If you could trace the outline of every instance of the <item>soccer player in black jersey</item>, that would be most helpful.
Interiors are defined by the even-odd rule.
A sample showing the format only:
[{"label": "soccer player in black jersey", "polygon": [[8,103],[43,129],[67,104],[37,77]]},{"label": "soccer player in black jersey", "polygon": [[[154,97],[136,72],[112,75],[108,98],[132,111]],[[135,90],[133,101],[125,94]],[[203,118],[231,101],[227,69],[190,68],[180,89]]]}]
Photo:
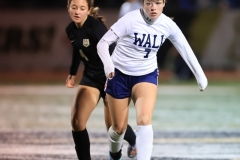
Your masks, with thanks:
[{"label": "soccer player in black jersey", "polygon": [[[68,0],[67,8],[72,21],[67,27],[66,30],[68,37],[72,43],[73,49],[72,62],[70,68],[70,73],[67,78],[66,83],[66,87],[70,88],[74,88],[74,80],[81,60],[83,62],[85,67],[83,73],[74,102],[72,109],[71,116],[72,134],[78,159],[83,160],[91,160],[90,151],[90,142],[88,134],[86,127],[87,120],[88,120],[92,112],[97,105],[101,96],[104,101],[104,108],[105,122],[107,131],[111,125],[111,118],[110,116],[107,102],[105,98],[104,85],[105,85],[106,77],[104,71],[104,67],[102,62],[97,52],[96,46],[99,41],[103,35],[107,32],[107,29],[103,22],[104,18],[98,15],[98,8],[93,6],[94,0]],[[124,139],[133,147],[128,148],[128,156],[132,158],[136,156],[136,152],[135,143],[136,137],[131,127],[128,125]],[[115,46],[111,45],[109,48],[111,54]]]}]

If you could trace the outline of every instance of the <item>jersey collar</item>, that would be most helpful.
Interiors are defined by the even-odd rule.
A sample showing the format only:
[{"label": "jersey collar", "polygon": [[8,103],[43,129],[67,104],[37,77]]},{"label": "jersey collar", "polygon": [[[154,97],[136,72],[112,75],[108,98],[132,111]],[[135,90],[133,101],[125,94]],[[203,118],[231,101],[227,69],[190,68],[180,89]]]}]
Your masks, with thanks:
[{"label": "jersey collar", "polygon": [[144,20],[147,24],[151,25],[159,18],[153,19],[149,17],[148,17],[143,8],[140,8],[140,12]]}]

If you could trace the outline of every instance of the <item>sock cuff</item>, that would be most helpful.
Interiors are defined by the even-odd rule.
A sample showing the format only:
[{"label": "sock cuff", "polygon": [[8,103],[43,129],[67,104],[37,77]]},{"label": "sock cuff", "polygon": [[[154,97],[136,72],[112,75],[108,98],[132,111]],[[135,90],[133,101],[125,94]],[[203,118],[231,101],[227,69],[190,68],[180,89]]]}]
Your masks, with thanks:
[{"label": "sock cuff", "polygon": [[88,143],[90,140],[89,141],[89,137],[86,127],[84,130],[80,131],[72,131],[72,134],[75,144],[79,144],[83,142],[83,141]]},{"label": "sock cuff", "polygon": [[137,126],[138,130],[145,129],[152,129],[152,124],[148,124],[150,125],[144,125],[146,126],[140,125]]}]

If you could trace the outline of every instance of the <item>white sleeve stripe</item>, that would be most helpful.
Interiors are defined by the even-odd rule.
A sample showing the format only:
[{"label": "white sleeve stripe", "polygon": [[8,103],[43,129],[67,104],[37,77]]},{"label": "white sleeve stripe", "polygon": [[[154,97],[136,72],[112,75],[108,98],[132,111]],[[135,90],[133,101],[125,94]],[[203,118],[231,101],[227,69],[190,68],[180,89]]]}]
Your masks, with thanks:
[{"label": "white sleeve stripe", "polygon": [[109,29],[101,39],[104,40],[110,45],[118,40],[118,37],[116,33],[111,29],[110,30]]}]

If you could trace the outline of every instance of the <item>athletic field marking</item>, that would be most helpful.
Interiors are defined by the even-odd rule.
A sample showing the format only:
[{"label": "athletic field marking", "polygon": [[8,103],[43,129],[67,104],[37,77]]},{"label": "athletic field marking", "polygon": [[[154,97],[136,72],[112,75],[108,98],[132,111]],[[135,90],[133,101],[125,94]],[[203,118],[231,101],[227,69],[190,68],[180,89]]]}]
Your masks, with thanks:
[{"label": "athletic field marking", "polygon": [[[153,142],[157,144],[175,143],[177,144],[178,143],[182,144],[183,143],[214,143],[240,143],[240,138],[180,138],[182,139],[176,138],[167,138],[165,139],[161,138],[157,138],[159,139],[154,138]],[[91,143],[105,143],[107,142],[106,140],[108,139],[104,138],[93,138],[89,141],[91,141]]]}]

